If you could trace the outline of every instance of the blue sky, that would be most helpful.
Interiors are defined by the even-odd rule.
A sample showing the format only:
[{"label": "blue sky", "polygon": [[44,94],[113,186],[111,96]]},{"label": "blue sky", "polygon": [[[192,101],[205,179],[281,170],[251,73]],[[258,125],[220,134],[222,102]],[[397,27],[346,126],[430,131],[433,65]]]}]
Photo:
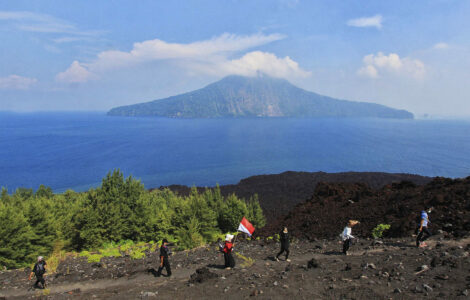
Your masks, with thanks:
[{"label": "blue sky", "polygon": [[302,88],[338,98],[379,103],[412,111],[419,116],[426,113],[438,116],[470,116],[470,2],[453,0],[399,1],[334,1],[271,0],[193,1],[26,1],[0,1],[0,110],[24,111],[47,110],[106,110],[116,106],[152,100],[196,89],[230,74],[253,76],[259,71],[273,76],[285,78]]}]

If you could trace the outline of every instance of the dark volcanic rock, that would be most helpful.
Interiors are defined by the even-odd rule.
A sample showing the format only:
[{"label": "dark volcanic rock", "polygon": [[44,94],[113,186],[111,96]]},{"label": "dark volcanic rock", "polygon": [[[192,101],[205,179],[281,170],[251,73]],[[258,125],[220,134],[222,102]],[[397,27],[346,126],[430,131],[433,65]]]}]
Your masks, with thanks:
[{"label": "dark volcanic rock", "polygon": [[[399,237],[408,236],[415,231],[418,225],[416,219],[425,205],[432,205],[434,209],[430,216],[430,230],[435,233],[442,229],[454,237],[461,238],[468,235],[467,227],[470,220],[470,212],[467,208],[470,197],[470,177],[463,179],[450,179],[437,177],[426,185],[420,186],[407,182],[387,185],[380,189],[372,188],[362,183],[319,183],[313,195],[306,202],[299,204],[285,216],[269,224],[265,228],[258,230],[257,235],[271,235],[279,231],[282,226],[287,226],[293,236],[312,240],[316,238],[336,238],[350,218],[362,222],[353,229],[353,235],[370,237],[372,229],[381,223],[390,224],[392,228],[384,233],[386,237]],[[460,253],[456,250],[457,255],[463,255],[464,250],[459,249]],[[457,267],[451,260],[446,263]]]},{"label": "dark volcanic rock", "polygon": [[312,259],[308,261],[307,266],[307,268],[311,269],[312,268],[318,268],[319,266],[319,264],[317,260],[313,258]]},{"label": "dark volcanic rock", "polygon": [[209,271],[209,269],[205,267],[197,269],[196,268],[196,272],[190,276],[189,283],[201,283],[214,278],[217,278],[219,275]]}]

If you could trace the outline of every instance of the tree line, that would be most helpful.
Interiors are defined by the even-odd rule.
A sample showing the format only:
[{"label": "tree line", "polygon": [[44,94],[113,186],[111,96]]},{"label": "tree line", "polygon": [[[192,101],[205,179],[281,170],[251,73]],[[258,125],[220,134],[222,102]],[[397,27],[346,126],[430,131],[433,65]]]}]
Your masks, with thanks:
[{"label": "tree line", "polygon": [[62,194],[54,194],[51,188],[41,185],[35,193],[32,189],[20,188],[10,195],[3,187],[0,198],[0,266],[15,268],[26,266],[35,260],[38,255],[46,256],[58,245],[68,251],[94,250],[105,243],[127,240],[138,242],[158,241],[165,238],[174,243],[181,249],[189,249],[215,240],[223,233],[237,230],[241,217],[246,216],[256,228],[263,227],[266,222],[256,195],[247,201],[239,198],[235,194],[223,197],[218,187],[199,192],[194,187],[188,196],[183,197],[167,189],[150,191],[146,190],[141,182],[130,176],[126,178],[119,169],[107,174],[99,187],[80,193],[69,190]]}]

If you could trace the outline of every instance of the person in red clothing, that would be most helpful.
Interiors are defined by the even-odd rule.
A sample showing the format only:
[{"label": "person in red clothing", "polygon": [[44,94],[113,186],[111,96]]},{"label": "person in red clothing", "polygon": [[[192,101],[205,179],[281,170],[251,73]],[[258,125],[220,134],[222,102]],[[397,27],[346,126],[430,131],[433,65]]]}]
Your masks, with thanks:
[{"label": "person in red clothing", "polygon": [[234,236],[227,233],[225,241],[225,245],[223,249],[225,263],[225,267],[226,269],[230,269],[234,267],[235,265],[235,261],[232,255],[232,251],[234,246],[233,241]]}]

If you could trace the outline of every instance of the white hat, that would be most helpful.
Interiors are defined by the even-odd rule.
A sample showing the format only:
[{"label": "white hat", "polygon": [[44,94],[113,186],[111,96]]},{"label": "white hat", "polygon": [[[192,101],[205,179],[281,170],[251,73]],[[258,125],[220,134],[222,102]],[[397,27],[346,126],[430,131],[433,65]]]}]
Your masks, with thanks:
[{"label": "white hat", "polygon": [[42,256],[38,256],[38,262],[43,260],[43,257]]},{"label": "white hat", "polygon": [[225,240],[226,241],[231,241],[234,237],[234,235],[228,234],[227,233]]}]

